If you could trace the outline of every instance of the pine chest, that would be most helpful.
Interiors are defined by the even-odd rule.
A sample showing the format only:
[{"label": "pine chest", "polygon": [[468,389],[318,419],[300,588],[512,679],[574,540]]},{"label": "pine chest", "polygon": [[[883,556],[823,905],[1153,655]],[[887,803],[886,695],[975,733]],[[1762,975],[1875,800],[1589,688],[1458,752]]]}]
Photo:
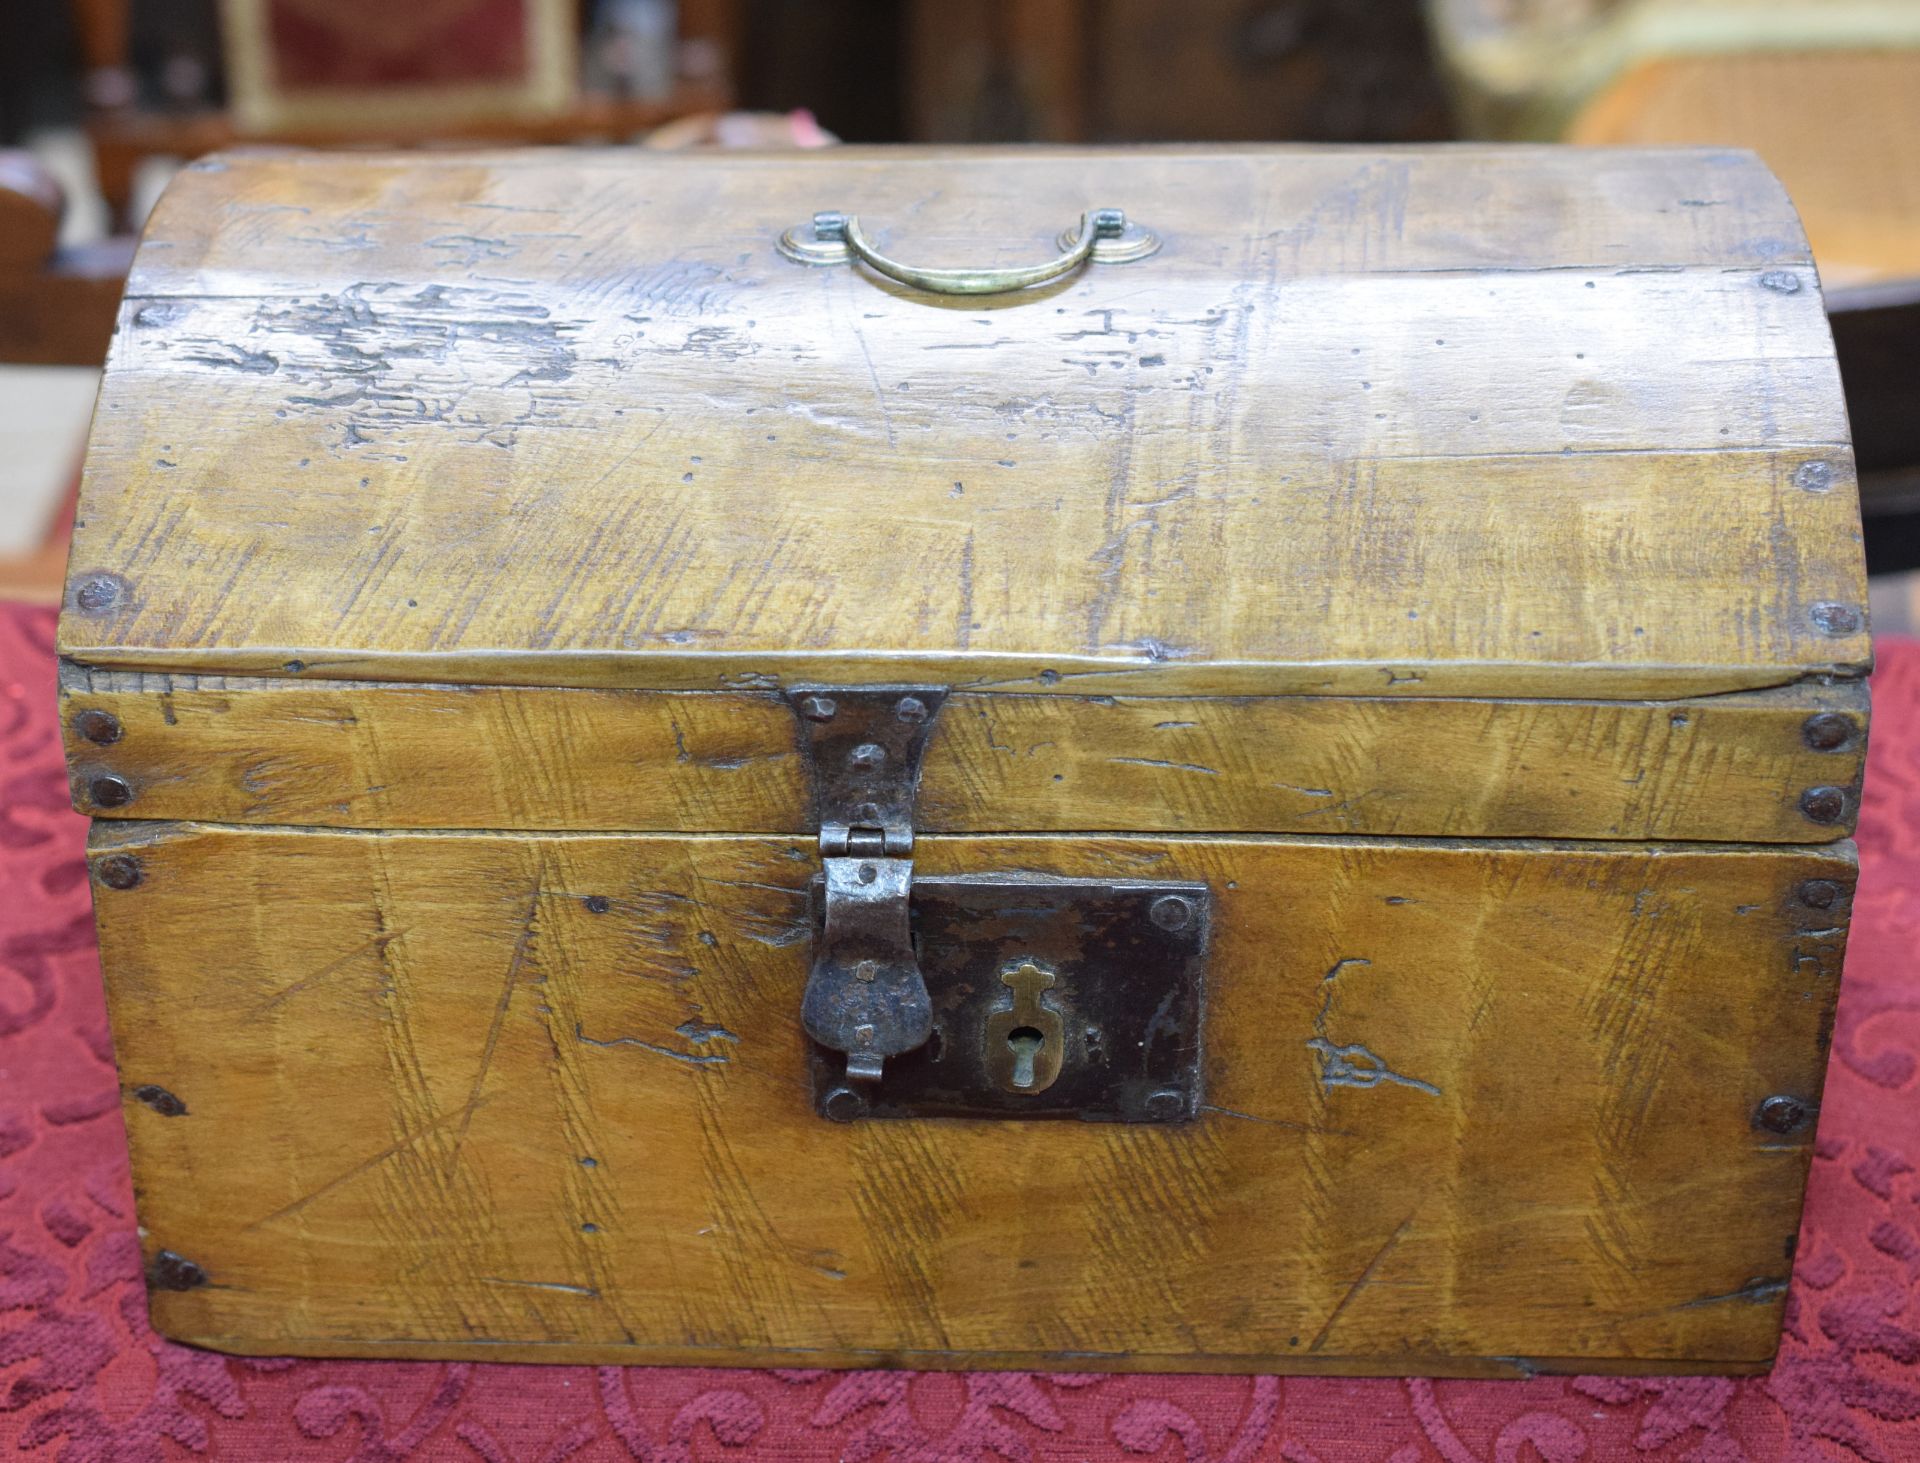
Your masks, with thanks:
[{"label": "pine chest", "polygon": [[84,813],[157,1328],[232,1352],[662,1362],[1456,1373],[1754,1371],[1777,1345],[1847,926],[1867,710],[1863,563],[1847,426],[1817,279],[1787,198],[1746,153],[1253,148],[1200,150],[220,157],[186,171],[158,208],[131,280],[92,435],[60,642],[74,797]]}]

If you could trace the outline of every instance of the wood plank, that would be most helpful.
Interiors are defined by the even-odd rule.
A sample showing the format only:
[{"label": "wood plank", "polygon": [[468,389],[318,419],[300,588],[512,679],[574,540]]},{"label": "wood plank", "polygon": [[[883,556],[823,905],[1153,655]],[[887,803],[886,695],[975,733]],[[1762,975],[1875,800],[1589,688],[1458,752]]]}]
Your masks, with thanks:
[{"label": "wood plank", "polygon": [[[1812,1131],[1763,1132],[1753,1115],[1772,1094],[1817,1102],[1853,875],[1851,850],[1312,839],[926,838],[917,857],[926,874],[1013,867],[1070,876],[1205,878],[1216,896],[1202,1120],[1175,1127],[956,1121],[831,1125],[810,1114],[797,1012],[806,963],[807,844],[778,838],[305,832],[101,823],[91,849],[145,1244],[203,1266],[207,1285],[152,1294],[160,1331],[189,1342],[283,1354],[357,1352],[534,1359],[1241,1370],[1619,1370],[1758,1369],[1776,1344]],[[1810,878],[1837,884],[1814,909],[1794,894]],[[1330,1061],[1334,1051],[1383,1076],[1362,1082]]]},{"label": "wood plank", "polygon": [[[1868,693],[1856,682],[1661,703],[1322,697],[1229,699],[957,694],[946,704],[927,752],[916,824],[926,832],[1064,831],[1269,832],[1806,842],[1841,838],[1851,832],[1864,756]],[[100,816],[348,827],[799,833],[809,830],[810,794],[789,708],[772,693],[685,693],[172,677],[65,667],[62,717],[77,808]],[[1812,787],[1842,788],[1846,810],[1835,823],[1811,822],[1801,800]],[[89,789],[109,773],[133,789],[132,802],[105,808]],[[105,744],[87,738],[102,712],[115,718],[119,734]]]},{"label": "wood plank", "polygon": [[[1855,484],[1819,286],[1779,188],[1743,154],[1255,150],[836,155],[804,161],[231,158],[187,174],[161,209],[135,275],[96,427],[75,550],[76,584],[112,585],[64,617],[63,652],[90,664],[276,676],[294,664],[336,678],[708,689],[796,680],[889,680],[1163,694],[1328,692],[1641,697],[1723,692],[1860,667],[1867,657]],[[859,207],[900,249],[935,260],[1025,258],[1097,193],[1166,232],[1161,254],[1014,297],[935,301],[842,269],[805,269],[774,254],[772,239],[822,206]]]}]

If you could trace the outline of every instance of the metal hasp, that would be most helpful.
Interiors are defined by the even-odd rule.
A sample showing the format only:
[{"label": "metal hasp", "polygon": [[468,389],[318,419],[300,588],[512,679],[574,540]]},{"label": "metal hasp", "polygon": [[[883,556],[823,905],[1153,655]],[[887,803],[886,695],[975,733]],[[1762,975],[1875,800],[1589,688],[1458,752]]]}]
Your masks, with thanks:
[{"label": "metal hasp", "polygon": [[[1086,880],[1008,873],[922,878],[912,884],[910,926],[932,1003],[932,1034],[926,1043],[887,1062],[885,1081],[857,1088],[847,1085],[833,1055],[816,1047],[813,1074],[816,1109],[829,1118],[1015,1118],[1174,1124],[1195,1118],[1202,1102],[1204,979],[1213,904],[1207,885],[1191,882]],[[813,885],[816,931],[830,917],[824,879]]]},{"label": "metal hasp", "polygon": [[932,1030],[932,1005],[911,941],[908,909],[912,883],[913,811],[923,751],[947,693],[944,687],[895,686],[858,688],[800,687],[787,692],[809,760],[824,876],[823,920],[802,1005],[803,1026],[815,1042],[845,1055],[846,1106],[857,1103],[858,1089],[879,1082],[886,1060],[924,1045]]}]

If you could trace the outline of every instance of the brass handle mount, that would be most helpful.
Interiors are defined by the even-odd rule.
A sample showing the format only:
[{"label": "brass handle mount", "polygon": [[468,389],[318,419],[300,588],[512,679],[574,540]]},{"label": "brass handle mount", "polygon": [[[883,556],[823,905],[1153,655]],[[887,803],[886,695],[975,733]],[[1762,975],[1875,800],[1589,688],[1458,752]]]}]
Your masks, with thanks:
[{"label": "brass handle mount", "polygon": [[777,244],[782,255],[803,264],[822,266],[862,261],[875,271],[902,284],[938,294],[979,295],[1013,292],[1053,281],[1088,263],[1125,263],[1149,257],[1162,247],[1156,235],[1128,224],[1123,210],[1095,209],[1082,213],[1077,227],[1062,232],[1057,242],[1062,251],[1056,258],[1039,264],[1007,268],[931,268],[908,265],[882,254],[866,236],[856,215],[834,212],[816,213],[809,228],[787,229]]}]

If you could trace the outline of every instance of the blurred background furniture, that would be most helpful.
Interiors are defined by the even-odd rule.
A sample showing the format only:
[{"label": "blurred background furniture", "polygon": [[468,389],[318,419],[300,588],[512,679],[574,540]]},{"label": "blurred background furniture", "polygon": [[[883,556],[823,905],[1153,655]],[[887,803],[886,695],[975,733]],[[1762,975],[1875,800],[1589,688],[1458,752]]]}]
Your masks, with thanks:
[{"label": "blurred background furniture", "polygon": [[1912,0],[1481,0],[1428,0],[1437,50],[1452,83],[1463,129],[1478,137],[1616,145],[1717,142],[1758,150],[1796,199],[1828,287],[1920,274],[1920,9]]},{"label": "blurred background furniture", "polygon": [[62,247],[58,238],[67,200],[64,189],[43,163],[25,150],[0,151],[0,363],[57,366],[96,366],[104,357],[133,245],[130,237]]},{"label": "blurred background furniture", "polygon": [[73,509],[80,434],[90,412],[98,366],[107,349],[134,243],[130,236],[63,246],[58,240],[66,203],[65,189],[31,152],[0,150],[0,598],[49,600],[58,594]]},{"label": "blurred background furniture", "polygon": [[[736,0],[603,0],[589,11],[573,0],[225,0],[216,26],[209,0],[170,0],[144,9],[171,12],[142,57],[130,0],[70,0],[86,70],[87,121],[98,185],[117,226],[130,223],[136,170],[149,157],[191,158],[240,142],[271,142],[306,146],[619,142],[689,114],[725,110],[732,104],[731,63],[738,46]],[[590,55],[599,90],[585,85],[579,57]]]},{"label": "blurred background furniture", "polygon": [[1071,142],[1277,140],[1373,142],[1443,140],[1452,134],[1445,93],[1436,74],[1419,8],[1406,0],[1278,0],[985,0],[969,4],[912,0],[904,49],[907,133],[914,142],[1056,141]]}]

